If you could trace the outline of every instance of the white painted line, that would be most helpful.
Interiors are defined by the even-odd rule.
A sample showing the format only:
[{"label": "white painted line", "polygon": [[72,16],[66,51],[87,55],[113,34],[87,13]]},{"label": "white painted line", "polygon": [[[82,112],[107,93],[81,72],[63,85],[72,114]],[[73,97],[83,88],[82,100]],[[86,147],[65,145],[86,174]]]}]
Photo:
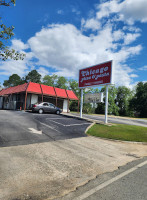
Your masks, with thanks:
[{"label": "white painted line", "polygon": [[97,192],[107,186],[116,181],[129,174],[141,167],[147,164],[147,161],[145,161],[132,168],[126,171],[111,179],[107,181],[92,189],[86,192],[80,196],[73,199],[74,200],[82,200],[87,198],[91,195]]},{"label": "white painted line", "polygon": [[33,133],[38,134],[42,134],[42,130],[40,131],[37,130],[33,128],[27,128]]},{"label": "white painted line", "polygon": [[57,124],[61,125],[65,127],[74,126],[87,124],[91,124],[92,123],[87,123],[75,124],[71,124],[67,125],[57,122],[53,120],[50,120],[53,122]]},{"label": "white painted line", "polygon": [[50,120],[53,122],[60,125],[65,126],[64,124],[57,122],[53,120]]},{"label": "white painted line", "polygon": [[62,133],[56,129],[55,128],[48,125],[39,121],[39,123],[49,128],[58,132],[58,133]]},{"label": "white painted line", "polygon": [[70,119],[68,118],[47,118],[46,119],[52,120],[55,119],[53,120],[58,119]]},{"label": "white painted line", "polygon": [[79,124],[75,124],[65,125],[66,126],[76,126],[81,125],[90,124],[92,123],[83,123]]}]

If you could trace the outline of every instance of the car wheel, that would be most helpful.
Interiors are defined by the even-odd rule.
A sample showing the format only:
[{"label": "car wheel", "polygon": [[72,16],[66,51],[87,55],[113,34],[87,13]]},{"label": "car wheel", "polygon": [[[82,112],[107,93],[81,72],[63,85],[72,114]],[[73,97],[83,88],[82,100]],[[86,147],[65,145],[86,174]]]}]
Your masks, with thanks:
[{"label": "car wheel", "polygon": [[39,114],[43,114],[43,109],[39,109]]},{"label": "car wheel", "polygon": [[59,115],[60,113],[59,109],[58,111],[57,109],[56,114]]}]

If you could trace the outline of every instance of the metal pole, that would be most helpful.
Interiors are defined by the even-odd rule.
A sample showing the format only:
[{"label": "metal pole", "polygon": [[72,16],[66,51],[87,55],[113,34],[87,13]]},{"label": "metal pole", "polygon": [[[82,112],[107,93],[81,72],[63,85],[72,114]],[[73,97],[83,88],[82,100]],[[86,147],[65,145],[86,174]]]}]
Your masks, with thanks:
[{"label": "metal pole", "polygon": [[82,118],[82,114],[83,104],[83,89],[81,89],[81,99],[80,112],[80,118]]},{"label": "metal pole", "polygon": [[106,90],[105,103],[105,122],[107,125],[107,120],[108,106],[108,89],[109,85],[106,85]]}]

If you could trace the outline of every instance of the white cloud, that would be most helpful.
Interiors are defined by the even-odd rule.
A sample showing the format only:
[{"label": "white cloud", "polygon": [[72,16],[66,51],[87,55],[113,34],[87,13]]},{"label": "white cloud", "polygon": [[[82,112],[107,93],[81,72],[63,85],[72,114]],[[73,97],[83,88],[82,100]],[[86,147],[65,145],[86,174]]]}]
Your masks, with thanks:
[{"label": "white cloud", "polygon": [[[39,65],[44,65],[48,67],[52,67],[57,70],[58,75],[61,75],[69,77],[78,77],[78,69],[106,61],[112,59],[117,61],[114,67],[115,79],[115,83],[124,85],[129,86],[132,80],[133,76],[128,74],[133,71],[132,69],[121,64],[126,62],[129,57],[139,54],[143,46],[139,45],[130,47],[125,45],[126,41],[123,45],[118,41],[125,38],[125,34],[121,30],[113,31],[111,24],[106,25],[103,29],[99,30],[98,34],[94,35],[87,36],[79,30],[73,25],[69,24],[54,24],[46,28],[44,28],[33,37],[29,39],[28,43],[29,43],[31,50],[35,56],[35,57],[39,59]],[[116,50],[118,46],[121,49]],[[128,43],[132,41],[128,39]]]},{"label": "white cloud", "polygon": [[112,14],[118,14],[118,18],[121,20],[123,20],[130,24],[132,24],[136,21],[145,22],[147,22],[147,1],[145,0],[126,0],[122,1],[118,0],[110,0],[110,1],[102,3],[99,5],[98,6],[99,11],[97,13],[97,17],[98,19],[102,19],[104,17],[108,17]]},{"label": "white cloud", "polygon": [[77,15],[81,14],[80,13],[80,11],[73,7],[72,10],[72,12],[76,14]]},{"label": "white cloud", "polygon": [[37,69],[37,70],[41,75],[43,78],[44,76],[49,74],[49,71],[44,68],[45,67],[41,67]]},{"label": "white cloud", "polygon": [[135,78],[139,76],[136,74],[130,74],[130,75],[131,78]]},{"label": "white cloud", "polygon": [[15,48],[14,49],[19,51],[24,50],[29,48],[27,44],[24,44],[21,40],[15,39],[12,40],[12,44],[11,48]]},{"label": "white cloud", "polygon": [[57,10],[57,14],[62,15],[64,13],[63,10]]},{"label": "white cloud", "polygon": [[124,44],[128,45],[129,44],[136,40],[140,35],[139,33],[133,33],[135,34],[129,33],[127,33],[124,39]]},{"label": "white cloud", "polygon": [[93,18],[86,20],[82,19],[81,22],[83,28],[88,29],[92,29],[93,31],[97,30],[101,28],[101,26],[100,22],[97,22],[99,21]]},{"label": "white cloud", "polygon": [[140,68],[137,69],[145,71],[147,70],[147,65],[145,66],[144,66]]},{"label": "white cloud", "polygon": [[6,61],[2,62],[2,64],[0,66],[0,75],[5,75],[9,76],[13,74],[18,74],[20,76],[24,76],[25,72],[26,69],[27,71],[27,67],[25,62],[23,61],[8,60],[6,63]]},{"label": "white cloud", "polygon": [[0,75],[4,75],[9,76],[16,73],[17,74],[20,76],[24,76],[30,69],[34,69],[35,68],[35,64],[32,60],[32,59],[34,56],[35,55],[31,52],[25,52],[25,50],[29,48],[29,46],[28,44],[24,44],[21,40],[13,39],[12,42],[12,47],[11,45],[10,49],[13,48],[18,51],[22,53],[25,53],[25,57],[24,60],[13,60],[9,59],[6,61],[2,61],[0,65]]}]

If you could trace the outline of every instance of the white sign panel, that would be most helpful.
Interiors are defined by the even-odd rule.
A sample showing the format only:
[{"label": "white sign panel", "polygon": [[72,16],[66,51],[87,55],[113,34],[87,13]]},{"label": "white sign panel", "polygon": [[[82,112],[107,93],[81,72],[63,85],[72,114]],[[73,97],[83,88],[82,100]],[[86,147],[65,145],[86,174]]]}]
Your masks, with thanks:
[{"label": "white sign panel", "polygon": [[99,93],[91,94],[93,93],[88,93],[84,95],[84,103],[98,103],[103,102],[103,93]]}]

